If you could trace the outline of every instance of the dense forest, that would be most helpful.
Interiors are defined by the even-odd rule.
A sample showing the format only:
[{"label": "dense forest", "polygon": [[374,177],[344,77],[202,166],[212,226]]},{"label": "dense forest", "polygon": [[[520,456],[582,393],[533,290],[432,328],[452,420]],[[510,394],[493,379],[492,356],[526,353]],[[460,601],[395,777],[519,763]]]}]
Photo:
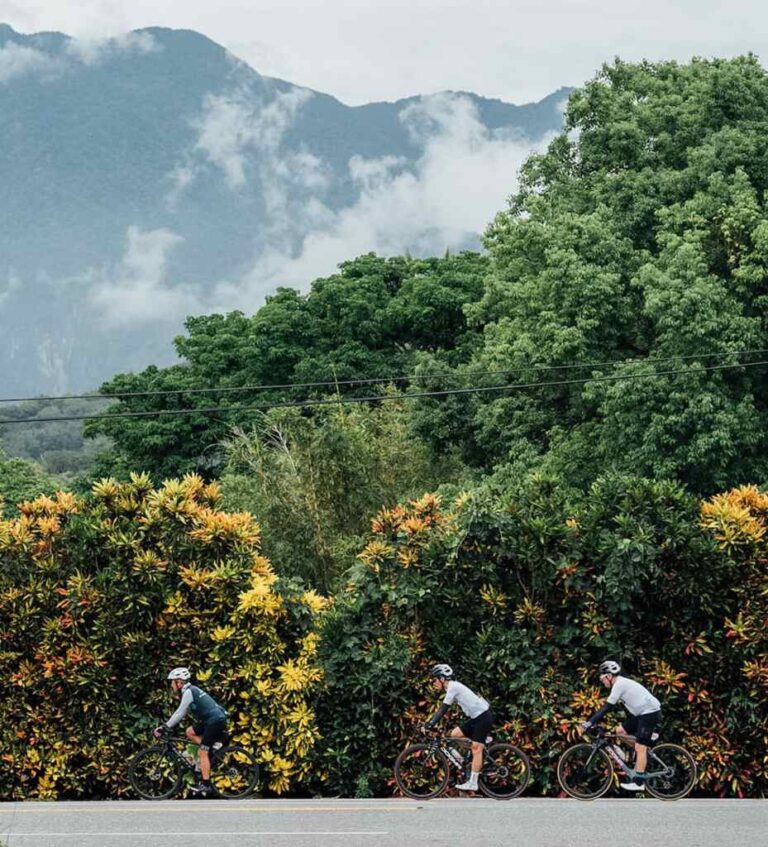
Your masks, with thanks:
[{"label": "dense forest", "polygon": [[[768,307],[768,75],[753,56],[727,60],[608,65],[569,98],[564,132],[523,166],[518,189],[484,232],[484,252],[430,258],[360,256],[304,293],[281,288],[255,313],[191,317],[176,344],[180,364],[116,376],[100,388],[104,405],[85,425],[88,457],[61,467],[46,451],[19,453],[44,465],[1,457],[0,476],[7,518],[0,524],[2,676],[16,683],[3,709],[20,736],[3,743],[25,778],[0,783],[3,796],[81,796],[124,791],[116,768],[168,704],[143,699],[166,665],[187,662],[238,708],[243,741],[262,748],[272,791],[329,791],[364,796],[389,792],[391,763],[416,719],[427,714],[425,668],[430,660],[447,660],[495,702],[506,734],[534,754],[535,791],[556,793],[551,765],[599,696],[591,668],[609,653],[652,687],[665,705],[665,731],[693,749],[701,768],[701,793],[737,796],[768,794],[768,625],[767,541]],[[129,679],[134,707],[117,717],[108,693],[116,678]],[[58,764],[30,758],[24,740],[34,736]],[[19,505],[19,501],[54,492],[66,471],[70,491]]]}]

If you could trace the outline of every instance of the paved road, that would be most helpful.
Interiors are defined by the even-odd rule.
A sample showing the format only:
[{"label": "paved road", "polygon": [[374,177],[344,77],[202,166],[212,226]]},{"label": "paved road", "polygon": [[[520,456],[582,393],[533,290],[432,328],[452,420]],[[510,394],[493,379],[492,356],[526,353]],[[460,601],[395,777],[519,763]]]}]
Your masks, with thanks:
[{"label": "paved road", "polygon": [[469,797],[419,803],[407,800],[209,801],[50,803],[0,804],[0,836],[8,847],[190,847],[263,847],[267,845],[299,847],[409,847],[413,845],[470,845],[474,847],[648,847],[763,847],[768,844],[768,801],[733,801],[689,800],[667,803],[647,798],[612,799],[586,803],[570,800],[524,799],[502,802]]}]

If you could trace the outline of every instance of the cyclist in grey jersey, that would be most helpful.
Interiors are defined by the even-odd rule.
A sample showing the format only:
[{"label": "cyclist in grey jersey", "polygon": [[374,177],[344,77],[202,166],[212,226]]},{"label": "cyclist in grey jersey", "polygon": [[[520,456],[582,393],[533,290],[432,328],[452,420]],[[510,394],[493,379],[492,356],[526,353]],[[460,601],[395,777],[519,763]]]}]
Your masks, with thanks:
[{"label": "cyclist in grey jersey", "polygon": [[494,715],[489,702],[455,679],[452,668],[446,664],[436,664],[430,669],[430,674],[433,678],[434,687],[445,692],[444,700],[436,713],[424,726],[425,731],[433,729],[454,703],[458,705],[467,718],[461,725],[454,727],[450,736],[468,738],[472,743],[472,761],[470,778],[465,782],[455,787],[462,791],[478,791],[478,780],[482,767],[486,739],[494,722]]},{"label": "cyclist in grey jersey", "polygon": [[175,668],[168,676],[173,691],[180,696],[179,706],[165,724],[154,731],[156,737],[161,737],[180,723],[189,712],[196,722],[186,730],[186,737],[193,743],[199,745],[199,755],[201,782],[190,790],[203,796],[212,794],[210,775],[211,768],[209,751],[213,745],[224,740],[226,733],[226,723],[227,713],[210,695],[190,682],[191,674],[187,668]]},{"label": "cyclist in grey jersey", "polygon": [[632,782],[621,783],[621,788],[628,791],[645,791],[644,778],[647,765],[647,746],[654,741],[654,732],[657,738],[661,719],[661,705],[658,699],[640,683],[622,676],[620,664],[612,660],[607,660],[601,663],[599,671],[601,683],[611,689],[604,705],[593,714],[583,727],[587,732],[603,718],[607,713],[621,703],[630,715],[616,728],[615,733],[635,737],[634,741],[629,742],[634,747],[636,756],[635,769],[636,775]]}]

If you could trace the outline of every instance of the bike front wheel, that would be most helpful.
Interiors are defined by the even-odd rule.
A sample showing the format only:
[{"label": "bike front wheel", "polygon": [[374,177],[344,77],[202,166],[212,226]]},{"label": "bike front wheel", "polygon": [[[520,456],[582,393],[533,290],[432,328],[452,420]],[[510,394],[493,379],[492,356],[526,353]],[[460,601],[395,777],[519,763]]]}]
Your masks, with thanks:
[{"label": "bike front wheel", "polygon": [[522,794],[529,782],[531,773],[529,760],[525,753],[513,745],[499,742],[490,745],[485,752],[483,769],[478,782],[480,790],[484,795],[496,799],[512,799]]},{"label": "bike front wheel", "polygon": [[222,799],[240,799],[251,795],[256,789],[260,773],[260,767],[253,754],[245,748],[236,746],[226,746],[212,753],[211,763],[211,781],[215,794]]},{"label": "bike front wheel", "polygon": [[399,755],[394,766],[394,774],[397,785],[401,792],[412,799],[423,800],[433,799],[441,795],[447,788],[449,779],[449,765],[444,753],[432,745],[420,743],[408,746]]},{"label": "bike front wheel", "polygon": [[[695,784],[697,776],[697,765],[692,755],[684,748],[678,745],[669,743],[664,743],[656,746],[648,751],[648,760],[647,769],[649,776],[645,783],[646,788],[650,794],[659,799],[666,800],[675,800],[684,797],[691,791]],[[654,776],[659,770],[663,771]]]},{"label": "bike front wheel", "polygon": [[594,800],[604,795],[611,787],[614,776],[614,768],[613,763],[605,751],[587,743],[580,743],[569,748],[561,755],[557,768],[557,775],[560,785],[565,793],[578,800]]},{"label": "bike front wheel", "polygon": [[139,796],[147,800],[162,800],[171,798],[178,792],[182,784],[183,772],[182,764],[166,747],[154,746],[139,752],[133,759],[130,765],[128,773],[130,784]]}]

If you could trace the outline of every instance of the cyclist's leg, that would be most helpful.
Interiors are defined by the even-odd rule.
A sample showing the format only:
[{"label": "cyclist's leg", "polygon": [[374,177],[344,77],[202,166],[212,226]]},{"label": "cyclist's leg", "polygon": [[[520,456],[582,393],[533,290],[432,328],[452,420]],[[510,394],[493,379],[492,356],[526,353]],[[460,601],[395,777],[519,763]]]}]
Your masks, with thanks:
[{"label": "cyclist's leg", "polygon": [[647,766],[647,753],[648,747],[638,741],[635,744],[636,759],[635,764],[635,770],[639,776],[645,773]]},{"label": "cyclist's leg", "polygon": [[473,773],[479,773],[482,769],[483,754],[485,743],[480,743],[473,740],[470,734],[466,734],[472,730],[468,728],[468,722],[460,726],[454,727],[450,734],[451,738],[461,739],[465,741],[471,742],[472,760],[471,768]]},{"label": "cyclist's leg", "polygon": [[620,737],[620,741],[636,751],[635,736],[637,732],[638,724],[638,718],[635,716],[628,716],[625,720],[614,729],[614,733]]},{"label": "cyclist's leg", "polygon": [[482,770],[485,745],[485,741],[493,722],[493,713],[489,708],[486,712],[468,721],[460,727],[462,734],[471,740],[472,760],[470,778],[462,785],[457,787],[462,790],[478,790],[478,780]]},{"label": "cyclist's leg", "polygon": [[636,753],[636,760],[635,769],[641,781],[647,769],[647,756],[648,744],[653,742],[653,733],[657,731],[661,721],[661,711],[650,713],[639,717],[637,726],[635,747]]},{"label": "cyclist's leg", "polygon": [[194,727],[191,726],[186,728],[185,734],[187,738],[190,742],[195,744],[200,745],[202,739],[203,727],[194,726]]},{"label": "cyclist's leg", "polygon": [[472,771],[473,775],[479,775],[482,769],[485,745],[484,742],[472,741]]},{"label": "cyclist's leg", "polygon": [[226,731],[226,722],[223,720],[211,722],[203,728],[200,743],[200,755],[201,775],[203,784],[207,785],[210,780],[211,765],[209,752],[212,746],[223,739]]}]

